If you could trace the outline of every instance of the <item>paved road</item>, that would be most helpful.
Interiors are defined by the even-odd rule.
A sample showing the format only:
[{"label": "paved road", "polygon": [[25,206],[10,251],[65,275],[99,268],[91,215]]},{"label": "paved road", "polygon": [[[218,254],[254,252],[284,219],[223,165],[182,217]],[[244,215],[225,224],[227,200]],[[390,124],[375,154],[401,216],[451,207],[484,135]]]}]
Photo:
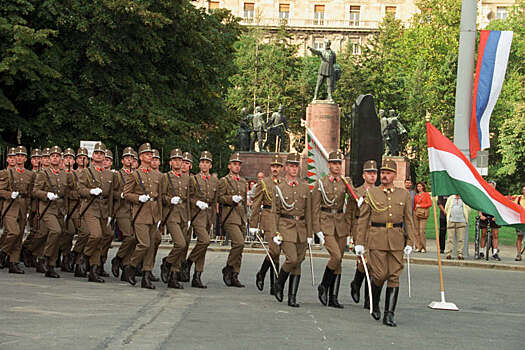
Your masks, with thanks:
[{"label": "paved road", "polygon": [[[159,282],[155,291],[132,287],[113,278],[108,278],[106,284],[92,284],[66,273],[59,280],[51,280],[33,272],[20,276],[9,275],[6,270],[0,271],[0,349],[271,349],[463,349],[523,349],[525,318],[525,273],[517,271],[500,271],[451,267],[444,268],[448,300],[456,303],[462,309],[458,312],[430,310],[427,306],[430,301],[439,299],[439,281],[437,267],[412,265],[413,281],[413,298],[407,299],[406,276],[404,272],[396,317],[398,328],[389,328],[374,320],[359,306],[354,304],[348,294],[348,284],[353,274],[355,261],[345,260],[342,291],[343,311],[324,307],[317,301],[316,292],[312,287],[306,260],[303,266],[304,273],[298,296],[302,306],[298,309],[289,308],[285,302],[279,303],[271,296],[256,290],[253,277],[262,259],[262,255],[245,255],[241,279],[248,287],[244,289],[228,288],[223,285],[220,273],[227,254],[210,252],[207,258],[207,270],[203,278],[208,285],[207,291],[188,287],[183,290],[168,290]],[[318,258],[314,260],[317,280],[321,277],[327,259]]]}]

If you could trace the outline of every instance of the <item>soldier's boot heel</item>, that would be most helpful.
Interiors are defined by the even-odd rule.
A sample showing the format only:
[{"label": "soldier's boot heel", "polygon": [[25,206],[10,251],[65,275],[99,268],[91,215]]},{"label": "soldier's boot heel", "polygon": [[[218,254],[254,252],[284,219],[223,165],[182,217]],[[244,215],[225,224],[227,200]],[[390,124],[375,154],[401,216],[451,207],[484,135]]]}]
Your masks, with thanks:
[{"label": "soldier's boot heel", "polygon": [[320,285],[318,287],[318,298],[322,305],[327,306],[329,289],[330,286],[334,277],[334,271],[327,267],[326,267],[324,272],[322,281]]},{"label": "soldier's boot heel", "polygon": [[[355,303],[359,303],[360,299],[360,289],[362,285],[363,281],[366,276],[364,272],[360,272],[357,268],[353,279],[350,285],[351,289],[351,296]],[[365,293],[367,289],[365,287]]]},{"label": "soldier's boot heel", "polygon": [[338,298],[339,291],[340,287],[341,274],[336,274],[338,275],[335,275],[330,286],[329,307],[339,308],[341,309],[345,307],[339,303]]},{"label": "soldier's boot heel", "polygon": [[111,261],[111,270],[114,277],[118,278],[120,274],[120,269],[122,261],[122,259],[117,256],[115,256]]},{"label": "soldier's boot heel", "polygon": [[152,283],[151,278],[151,272],[149,271],[145,271],[144,270],[143,275],[141,282],[141,288],[152,289],[152,290],[156,288]]},{"label": "soldier's boot heel", "polygon": [[372,290],[373,304],[372,317],[376,320],[380,320],[381,316],[381,312],[379,306],[381,293],[382,289],[382,285],[379,287],[374,284],[376,283],[372,283]]},{"label": "soldier's boot heel", "polygon": [[397,325],[394,319],[394,314],[397,303],[398,295],[399,291],[399,287],[387,287],[386,291],[385,300],[385,311],[383,319],[383,324],[392,327],[396,327]]},{"label": "soldier's boot heel", "polygon": [[165,257],[162,259],[161,268],[161,279],[164,283],[168,283],[170,276],[171,265],[172,266],[168,261],[167,263],[167,257]]},{"label": "soldier's boot heel", "polygon": [[229,287],[232,285],[232,275],[233,271],[231,267],[227,265],[222,270],[224,284]]},{"label": "soldier's boot heel", "polygon": [[101,256],[100,261],[100,265],[98,265],[98,270],[96,271],[99,276],[104,277],[109,277],[109,273],[106,272],[104,268],[105,263]]},{"label": "soldier's boot heel", "polygon": [[275,298],[280,302],[284,301],[283,300],[283,292],[284,286],[289,275],[289,273],[285,271],[281,268],[281,269],[279,273],[275,287]]},{"label": "soldier's boot heel", "polygon": [[46,273],[46,261],[44,257],[42,256],[40,257],[38,257],[36,261],[36,272],[41,273]]},{"label": "soldier's boot heel", "polygon": [[201,280],[201,276],[202,272],[195,271],[193,277],[191,286],[195,288],[207,289],[207,286],[203,284]]},{"label": "soldier's boot heel", "polygon": [[124,269],[124,271],[122,277],[126,279],[124,280],[134,286],[136,283],[136,278],[135,280],[136,272],[136,268],[130,265],[126,265]]},{"label": "soldier's boot heel", "polygon": [[18,263],[9,262],[9,273],[18,274],[23,274],[25,273],[24,270],[21,269]]},{"label": "soldier's boot heel", "polygon": [[193,262],[188,258],[183,264],[184,267],[180,273],[184,275],[182,277],[184,282],[189,282],[190,280],[191,269]]},{"label": "soldier's boot heel", "polygon": [[98,265],[91,265],[89,274],[88,275],[88,281],[91,282],[102,283],[106,282],[98,275],[98,272],[100,269]]},{"label": "soldier's boot heel", "polygon": [[60,278],[60,275],[55,271],[55,267],[50,265],[49,262],[49,258],[47,257],[45,257],[46,265],[46,269],[45,276],[51,278]]},{"label": "soldier's boot heel", "polygon": [[180,289],[184,289],[183,285],[178,281],[178,277],[177,277],[179,274],[173,271],[170,271],[168,275],[168,279],[167,286],[169,288]]},{"label": "soldier's boot heel", "polygon": [[239,273],[237,272],[232,272],[231,286],[234,287],[240,288],[244,288],[246,286],[239,281],[238,277]]},{"label": "soldier's boot heel", "polygon": [[301,306],[296,302],[296,297],[300,280],[300,275],[292,275],[290,276],[289,287],[288,302],[288,306],[297,308]]}]

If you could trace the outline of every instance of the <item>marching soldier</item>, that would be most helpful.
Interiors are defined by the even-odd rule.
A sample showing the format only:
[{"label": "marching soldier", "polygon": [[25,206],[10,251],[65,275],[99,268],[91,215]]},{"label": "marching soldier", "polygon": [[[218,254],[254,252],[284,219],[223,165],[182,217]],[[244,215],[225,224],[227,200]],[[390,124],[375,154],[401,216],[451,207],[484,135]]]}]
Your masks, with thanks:
[{"label": "marching soldier", "polygon": [[280,244],[286,258],[280,270],[275,288],[275,298],[282,303],[284,286],[290,275],[288,299],[288,305],[292,307],[299,307],[296,298],[301,275],[301,265],[305,258],[307,246],[313,242],[312,233],[312,221],[311,214],[312,210],[311,193],[307,184],[302,181],[298,180],[300,157],[299,153],[290,153],[287,157],[285,171],[285,176],[282,182],[275,187],[272,204],[273,219],[271,223],[271,231],[276,233],[273,242]]},{"label": "marching soldier", "polygon": [[275,186],[280,184],[282,180],[281,173],[283,165],[280,155],[275,154],[269,167],[271,175],[262,179],[256,184],[252,200],[252,208],[250,220],[250,232],[258,235],[259,229],[263,231],[265,238],[268,243],[268,249],[270,257],[266,256],[259,270],[256,275],[256,286],[261,292],[264,288],[264,282],[266,273],[270,268],[270,294],[274,296],[274,288],[276,276],[274,271],[271,267],[271,259],[276,267],[277,271],[279,270],[279,260],[281,249],[273,240],[275,232],[271,230],[272,211],[271,210],[274,190]]},{"label": "marching soldier", "polygon": [[189,211],[191,218],[188,225],[192,227],[197,239],[197,241],[188,258],[183,264],[182,274],[184,280],[189,281],[191,270],[191,266],[195,263],[194,274],[192,280],[192,287],[201,288],[208,288],[201,282],[201,276],[204,268],[206,251],[210,243],[210,231],[215,220],[218,196],[219,180],[209,175],[212,167],[212,154],[207,151],[202,151],[199,162],[200,173],[190,177],[190,187],[189,194],[190,198]]},{"label": "marching soldier", "polygon": [[[115,173],[114,184],[114,207],[115,211],[114,218],[117,222],[118,228],[122,234],[123,239],[117,253],[111,262],[112,268],[112,272],[115,277],[119,277],[120,271],[125,265],[129,265],[130,259],[136,245],[136,240],[131,226],[132,214],[131,203],[124,199],[124,187],[129,177],[133,171],[131,164],[132,164],[134,150],[130,147],[126,147],[123,151],[121,162],[123,167]],[[126,281],[123,273],[121,280]]]},{"label": "marching soldier", "polygon": [[[34,184],[34,179],[33,180],[31,190],[28,195],[30,199],[29,218],[29,224],[30,232],[24,241],[22,247],[21,256],[25,267],[35,267],[35,258],[29,249],[36,234],[36,230],[37,226],[36,224],[38,207],[38,200],[33,197],[32,192],[32,188]],[[40,169],[41,151],[37,147],[31,151],[31,163],[32,167],[31,169],[34,175],[34,178]]]},{"label": "marching soldier", "polygon": [[112,170],[113,158],[112,150],[106,149],[105,160],[104,158],[103,166],[105,169],[110,171]]},{"label": "marching soldier", "polygon": [[50,153],[51,149],[47,147],[45,148],[44,148],[42,152],[41,163],[41,169],[45,169],[49,168],[50,164]]},{"label": "marching soldier", "polygon": [[[381,186],[368,189],[363,203],[360,209],[360,214],[357,225],[356,254],[362,255],[365,250],[365,244],[368,251],[368,263],[371,267],[373,278],[372,287],[373,309],[372,316],[378,321],[381,317],[379,302],[382,288],[385,281],[387,281],[387,286],[385,300],[385,311],[382,323],[395,328],[394,313],[397,302],[399,290],[399,277],[403,268],[403,252],[408,256],[412,251],[412,245],[415,231],[409,193],[404,189],[394,187],[393,183],[397,170],[395,161],[387,158],[383,160],[381,171]],[[404,222],[407,234],[406,247],[403,227]]]},{"label": "marching soldier", "polygon": [[244,247],[244,241],[247,219],[246,209],[247,201],[247,185],[245,180],[239,176],[242,161],[238,152],[236,152],[230,158],[228,166],[230,173],[219,180],[218,199],[223,206],[221,221],[225,231],[231,240],[231,248],[228,257],[226,266],[222,270],[224,283],[228,286],[237,287],[244,287],[238,279],[242,261],[242,255]]},{"label": "marching soldier", "polygon": [[[159,151],[157,149],[153,149],[153,155],[151,165],[151,169],[154,171],[158,171],[160,172],[161,159]],[[162,176],[162,171],[161,174]]]},{"label": "marching soldier", "polygon": [[[94,147],[92,157],[92,164],[88,167],[80,172],[79,177],[79,193],[82,200],[81,211],[80,215],[83,222],[84,228],[89,234],[88,239],[83,251],[84,260],[84,264],[89,264],[88,282],[105,282],[99,275],[99,266],[101,263],[101,256],[103,247],[108,237],[113,235],[108,225],[110,224],[113,207],[113,175],[111,171],[104,169],[103,165],[105,157],[106,147],[101,143],[97,143]],[[86,265],[83,269],[87,269]]]},{"label": "marching soldier", "polygon": [[193,164],[193,158],[191,153],[189,152],[184,152],[183,154],[183,158],[181,167],[181,171],[183,175],[187,175],[187,176],[191,175],[190,171],[191,171]]},{"label": "marching soldier", "polygon": [[318,295],[319,299],[322,304],[337,308],[343,308],[338,299],[341,276],[341,266],[348,235],[350,232],[350,227],[345,217],[354,217],[355,209],[357,206],[353,197],[349,196],[346,205],[346,212],[351,214],[344,213],[345,199],[347,193],[346,180],[342,176],[342,163],[345,155],[340,151],[334,151],[329,154],[328,164],[329,170],[329,174],[318,180],[312,192],[312,222],[313,230],[319,238],[320,242],[325,246],[330,255],[330,259],[326,267],[321,284],[318,287]]},{"label": "marching soldier", "polygon": [[22,248],[22,243],[28,210],[30,209],[30,195],[32,188],[35,174],[31,171],[24,168],[27,157],[27,149],[23,146],[18,146],[15,151],[16,163],[15,169],[9,168],[0,172],[0,197],[4,199],[1,213],[2,217],[2,223],[5,229],[4,238],[0,247],[0,268],[4,268],[8,259],[9,273],[21,274],[25,273],[18,265]]},{"label": "marching soldier", "polygon": [[[109,274],[105,271],[104,267],[107,260],[109,250],[113,241],[114,235],[114,216],[112,211],[109,215],[112,218],[108,224],[108,233],[103,239],[102,243],[102,247],[100,255],[100,262],[97,272],[99,276],[104,277],[109,277]],[[113,181],[112,179],[113,187],[116,180],[116,174],[114,170],[112,170],[113,159],[113,155],[111,151],[106,148],[105,151],[105,158],[103,164],[104,170],[112,172]],[[115,206],[115,199],[112,193],[113,199],[113,211]]]},{"label": "marching soldier", "polygon": [[[364,200],[367,190],[374,187],[377,179],[377,164],[375,160],[369,160],[364,163],[362,176],[364,180],[363,184],[355,189],[356,194],[360,202]],[[363,282],[366,276],[363,264],[361,259],[356,259],[356,269],[354,278],[350,285],[351,289],[351,296],[355,303],[359,303],[360,297],[360,290]],[[352,231],[355,239],[356,237],[357,223],[359,216],[359,208],[357,208],[356,213],[355,220],[353,220]],[[365,288],[364,304],[364,308],[369,310],[369,299],[368,288]],[[369,271],[371,269],[367,266]]]},{"label": "marching soldier", "polygon": [[164,207],[163,211],[165,216],[161,225],[165,224],[173,242],[173,247],[168,256],[162,260],[161,271],[163,281],[168,282],[168,288],[184,289],[180,281],[180,264],[185,260],[187,247],[186,233],[187,228],[189,204],[188,200],[189,194],[190,176],[182,176],[180,171],[182,162],[182,153],[180,149],[173,149],[170,154],[170,166],[172,170],[162,176],[161,185],[162,200]]},{"label": "marching soldier", "polygon": [[59,251],[62,255],[61,265],[61,271],[69,272],[73,272],[73,255],[71,250],[74,236],[76,232],[76,228],[71,216],[75,215],[79,216],[75,213],[78,209],[79,205],[78,182],[77,175],[73,169],[75,162],[75,153],[73,149],[67,148],[63,153],[64,164],[70,190],[66,203],[66,213],[64,231],[60,238]]},{"label": "marching soldier", "polygon": [[137,169],[139,165],[138,160],[139,162],[139,156],[137,152],[133,150],[133,157],[131,165],[132,169],[135,170]]},{"label": "marching soldier", "polygon": [[40,200],[39,207],[39,211],[40,215],[39,220],[44,223],[47,233],[42,236],[47,236],[43,253],[38,259],[39,271],[45,270],[45,277],[56,278],[60,278],[59,274],[55,270],[59,249],[59,240],[64,228],[63,227],[66,206],[66,200],[69,192],[69,188],[67,174],[59,169],[59,165],[62,151],[59,146],[54,146],[49,151],[49,168],[45,169],[38,173],[36,177],[33,191],[33,195]]},{"label": "marching soldier", "polygon": [[160,187],[160,173],[151,170],[152,150],[150,143],[145,143],[139,147],[139,152],[141,163],[140,167],[128,177],[124,189],[124,198],[133,204],[133,209],[132,226],[137,240],[137,244],[130,260],[130,264],[126,266],[124,271],[126,281],[132,285],[136,284],[135,276],[137,267],[141,263],[143,263],[143,277],[141,283],[141,288],[156,289],[151,280],[151,272],[154,266],[154,254],[155,246],[160,244],[161,236],[157,228],[161,218],[162,211]]},{"label": "marching soldier", "polygon": [[[12,147],[8,149],[6,162],[7,164],[6,168],[4,171],[8,169],[15,169],[16,167],[17,160],[16,159],[16,147]],[[6,235],[2,235],[0,238],[0,246],[3,244],[6,238]],[[5,201],[0,199],[0,203],[2,203]],[[7,260],[5,260],[5,264],[3,265],[7,264]]]}]

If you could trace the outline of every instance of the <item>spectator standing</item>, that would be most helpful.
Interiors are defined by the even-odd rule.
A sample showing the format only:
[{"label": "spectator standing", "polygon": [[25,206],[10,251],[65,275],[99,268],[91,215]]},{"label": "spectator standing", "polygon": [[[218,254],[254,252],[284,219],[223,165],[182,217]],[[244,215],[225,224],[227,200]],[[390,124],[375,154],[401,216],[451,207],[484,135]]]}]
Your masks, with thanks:
[{"label": "spectator standing", "polygon": [[[525,234],[525,231],[517,229],[516,230],[517,237],[516,239],[517,257],[516,255],[515,261],[521,261],[522,259],[521,255],[523,238]],[[515,202],[523,208],[525,209],[525,186],[523,186],[522,189],[522,194],[516,197]]]},{"label": "spectator standing", "polygon": [[426,253],[426,226],[429,215],[430,208],[432,204],[431,200],[430,195],[426,190],[426,185],[422,182],[418,182],[416,186],[416,193],[414,197],[413,205],[414,211],[414,219],[416,231],[416,252]]},{"label": "spectator standing", "polygon": [[411,200],[411,205],[413,211],[414,209],[414,200],[416,193],[413,187],[413,184],[411,179],[409,178],[407,179],[406,179],[404,183],[405,189],[409,192]]},{"label": "spectator standing", "polygon": [[445,250],[447,260],[452,258],[452,251],[454,244],[454,239],[457,239],[457,258],[460,260],[464,260],[463,251],[466,231],[470,209],[462,200],[459,194],[448,197],[445,207],[448,237]]},{"label": "spectator standing", "polygon": [[[487,213],[479,212],[480,220],[481,235],[480,250],[483,250],[485,247],[487,239],[487,229],[490,225],[492,237],[493,259],[499,261],[501,260],[498,254],[498,235],[500,226],[496,224],[496,221],[494,216]],[[496,183],[493,181],[489,181],[489,183],[492,187],[496,188]],[[480,258],[484,258],[484,253],[480,251]]]},{"label": "spectator standing", "polygon": [[446,216],[445,207],[448,197],[449,196],[438,196],[437,204],[440,211],[439,220],[439,235],[440,253],[443,254],[444,252],[446,240],[447,225],[447,221]]}]

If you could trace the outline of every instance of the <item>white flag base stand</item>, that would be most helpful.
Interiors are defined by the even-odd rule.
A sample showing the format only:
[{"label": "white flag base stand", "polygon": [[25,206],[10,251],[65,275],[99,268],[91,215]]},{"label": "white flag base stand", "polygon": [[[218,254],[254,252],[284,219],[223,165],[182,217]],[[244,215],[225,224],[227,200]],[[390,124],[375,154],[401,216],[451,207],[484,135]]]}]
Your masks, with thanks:
[{"label": "white flag base stand", "polygon": [[429,304],[428,307],[434,309],[444,310],[455,311],[459,311],[459,309],[455,304],[450,302],[446,302],[445,298],[445,294],[443,290],[441,293],[441,301],[434,301]]}]

